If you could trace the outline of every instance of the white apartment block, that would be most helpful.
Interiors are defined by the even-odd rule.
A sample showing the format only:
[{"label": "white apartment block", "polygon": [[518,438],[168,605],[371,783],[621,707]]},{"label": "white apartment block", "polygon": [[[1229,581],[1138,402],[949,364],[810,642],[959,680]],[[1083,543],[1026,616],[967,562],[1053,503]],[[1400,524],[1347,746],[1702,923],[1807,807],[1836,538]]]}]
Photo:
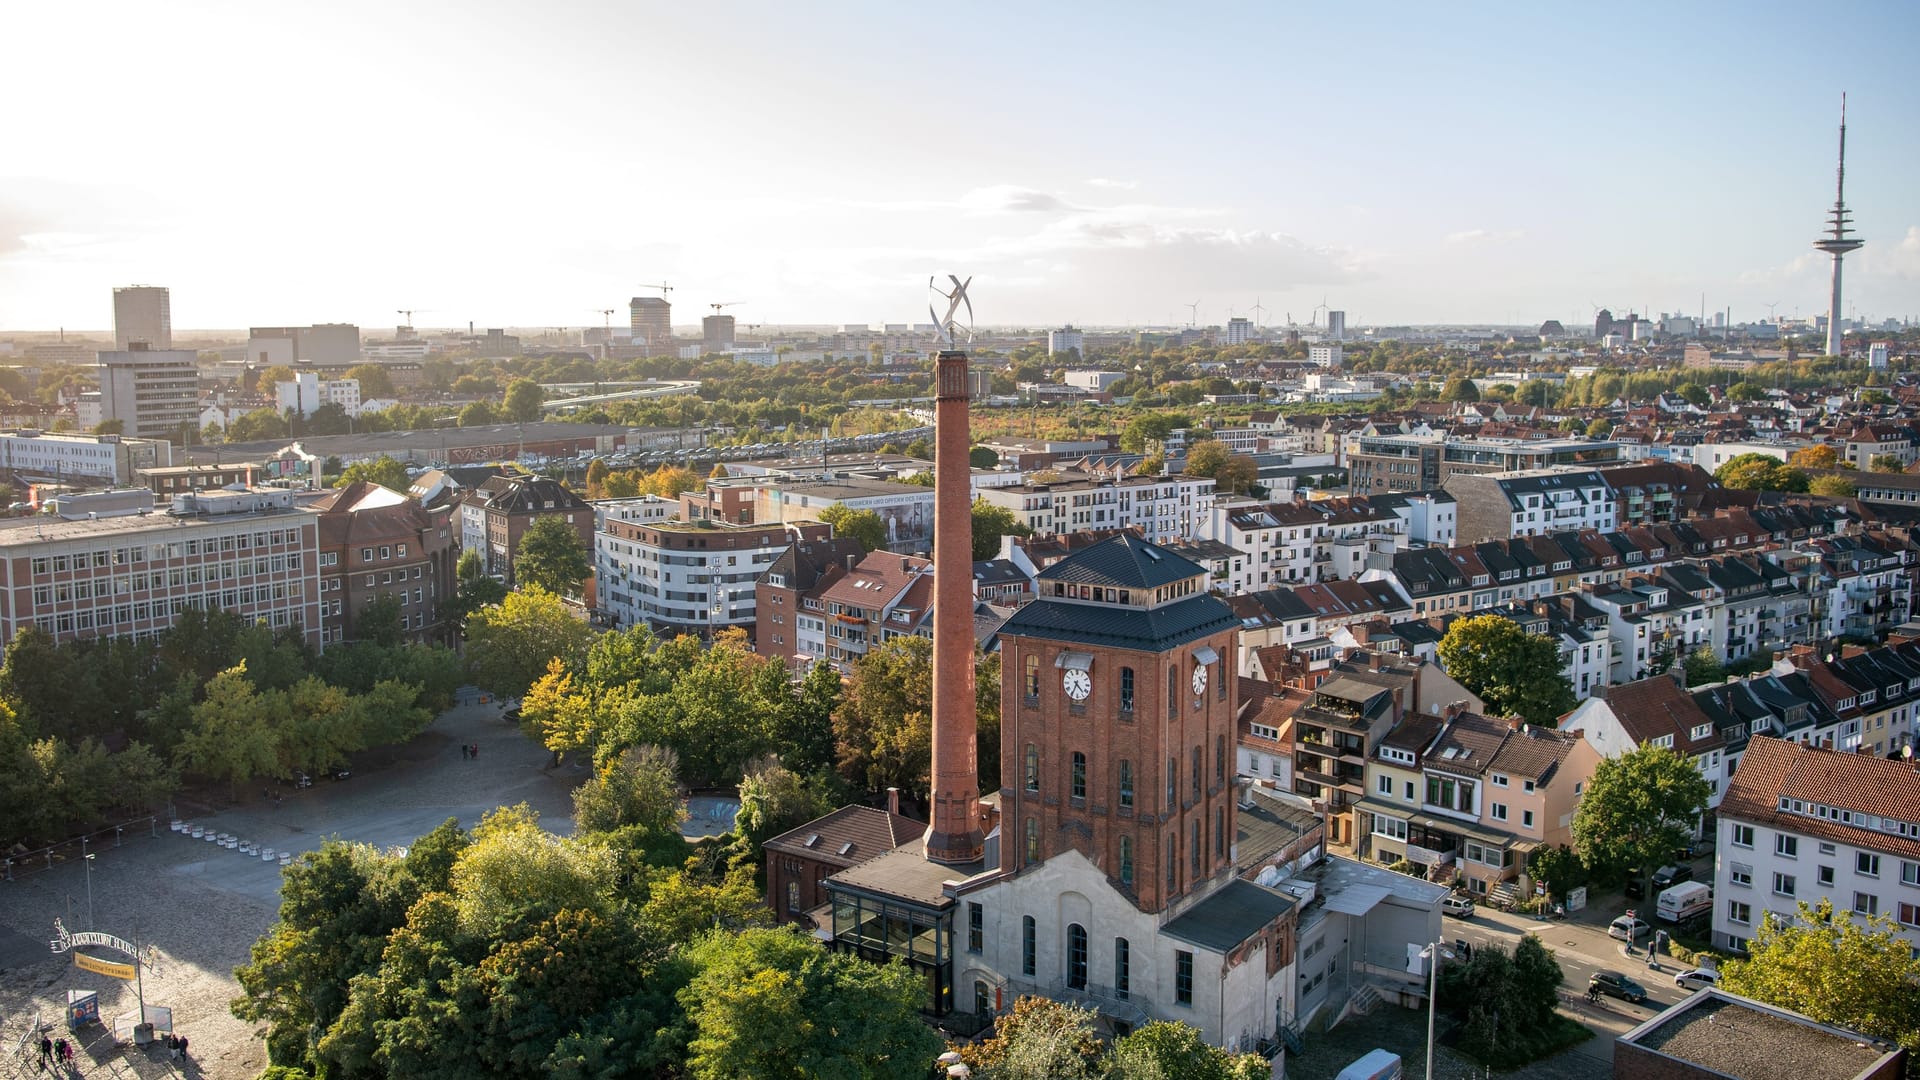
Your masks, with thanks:
[{"label": "white apartment block", "polygon": [[78,520],[14,519],[0,525],[0,634],[10,641],[22,626],[34,625],[60,640],[100,637],[152,638],[172,626],[178,614],[188,608],[217,608],[279,628],[301,627],[310,646],[321,647],[318,518],[297,508],[292,491],[258,489],[177,495],[169,512]]},{"label": "white apartment block", "polygon": [[688,522],[673,520],[629,521],[614,513],[598,512],[595,523],[594,564],[597,610],[621,628],[645,624],[664,634],[688,633],[704,637],[727,627],[752,628],[756,617],[756,580],[796,538],[827,538],[832,529],[821,523],[740,526],[708,521]]},{"label": "white apartment block", "polygon": [[1371,507],[1365,500],[1338,499],[1269,503],[1248,499],[1216,499],[1200,538],[1226,543],[1240,553],[1229,566],[1227,579],[1218,588],[1229,595],[1277,587],[1355,578],[1365,571],[1369,554],[1388,556],[1407,547],[1407,523],[1390,509]]},{"label": "white apartment block", "polygon": [[1213,479],[1177,475],[1074,481],[1048,485],[1029,484],[977,489],[978,498],[1008,510],[1039,537],[1093,530],[1138,527],[1149,541],[1160,543],[1197,537],[1210,517],[1215,499]]},{"label": "white apartment block", "polygon": [[33,431],[0,432],[0,467],[18,476],[46,477],[58,480],[95,481],[108,484],[133,484],[137,470],[171,466],[171,442],[116,435],[95,435]]},{"label": "white apartment block", "polygon": [[1751,741],[1718,809],[1713,942],[1717,948],[1744,950],[1764,918],[1794,919],[1798,902],[1832,901],[1835,912],[1893,917],[1916,956],[1920,956],[1920,774],[1912,762],[1817,748],[1758,736]]},{"label": "white apartment block", "polygon": [[328,404],[337,404],[350,416],[358,416],[362,404],[358,379],[321,380],[313,372],[298,373],[293,380],[275,383],[276,407],[283,414],[292,409],[303,417],[310,416],[319,408]]}]

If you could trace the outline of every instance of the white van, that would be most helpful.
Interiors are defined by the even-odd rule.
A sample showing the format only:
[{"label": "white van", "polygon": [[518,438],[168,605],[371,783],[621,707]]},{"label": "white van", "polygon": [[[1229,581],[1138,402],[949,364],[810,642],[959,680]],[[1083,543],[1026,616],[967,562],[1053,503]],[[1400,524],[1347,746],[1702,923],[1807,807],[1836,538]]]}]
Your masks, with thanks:
[{"label": "white van", "polygon": [[1709,913],[1712,908],[1712,889],[1702,882],[1683,882],[1660,893],[1656,905],[1656,917],[1664,922],[1679,923],[1699,915]]},{"label": "white van", "polygon": [[1383,1049],[1374,1049],[1349,1065],[1338,1074],[1336,1080],[1401,1080],[1403,1073],[1402,1061],[1399,1056]]}]

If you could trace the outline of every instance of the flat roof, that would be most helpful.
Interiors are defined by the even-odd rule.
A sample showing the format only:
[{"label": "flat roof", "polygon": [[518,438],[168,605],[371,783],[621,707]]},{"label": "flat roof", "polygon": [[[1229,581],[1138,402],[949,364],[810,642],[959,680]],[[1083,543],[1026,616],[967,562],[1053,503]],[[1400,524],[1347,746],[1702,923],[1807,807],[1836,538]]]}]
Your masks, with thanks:
[{"label": "flat roof", "polygon": [[834,874],[826,880],[830,885],[837,884],[872,894],[900,899],[937,909],[951,905],[954,901],[945,894],[945,883],[963,881],[984,872],[997,872],[997,868],[987,868],[981,862],[954,866],[934,862],[926,858],[923,838],[915,837],[889,852]]},{"label": "flat roof", "polygon": [[1236,877],[1162,927],[1166,935],[1220,953],[1226,953],[1273,922],[1295,906],[1296,901],[1287,894]]},{"label": "flat roof", "polygon": [[214,526],[231,522],[254,522],[272,518],[300,517],[301,522],[318,520],[298,506],[210,515],[173,516],[159,510],[92,519],[69,520],[45,514],[28,517],[0,520],[0,547],[26,545],[47,542],[78,541],[101,537],[140,533],[159,533],[170,529],[194,526]]},{"label": "flat roof", "polygon": [[1839,1027],[1821,1024],[1802,1015],[1715,989],[1695,993],[1620,1037],[1620,1042],[1743,1080],[1850,1080],[1872,1071],[1899,1048]]},{"label": "flat roof", "polygon": [[[522,441],[533,443],[592,437],[620,437],[647,430],[619,425],[605,425],[556,421],[520,423],[294,438],[281,438],[215,446],[191,446],[180,449],[194,463],[212,461],[219,457],[263,457],[274,455],[298,441],[307,453],[320,457],[383,453],[398,456],[416,452],[436,456],[444,449],[461,449],[499,445],[517,445]],[[449,405],[449,413],[459,411]]]}]

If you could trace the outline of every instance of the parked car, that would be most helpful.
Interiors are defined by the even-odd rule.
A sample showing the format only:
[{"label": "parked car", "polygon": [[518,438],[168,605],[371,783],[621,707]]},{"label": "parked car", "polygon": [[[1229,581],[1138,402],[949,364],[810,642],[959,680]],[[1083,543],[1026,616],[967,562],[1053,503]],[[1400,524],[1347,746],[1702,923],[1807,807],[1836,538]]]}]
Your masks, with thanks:
[{"label": "parked car", "polygon": [[1643,1003],[1647,997],[1647,991],[1639,983],[1621,973],[1606,971],[1600,971],[1591,976],[1588,983],[1588,991],[1590,995],[1596,992],[1635,1004]]},{"label": "parked car", "polygon": [[1471,918],[1476,907],[1472,899],[1456,894],[1449,894],[1442,900],[1442,910],[1443,914],[1464,918]]},{"label": "parked car", "polygon": [[1650,925],[1636,916],[1624,915],[1610,922],[1608,929],[1609,936],[1632,943],[1650,932]]},{"label": "parked car", "polygon": [[1700,968],[1681,972],[1674,977],[1676,987],[1691,992],[1718,986],[1718,972],[1710,968]]},{"label": "parked car", "polygon": [[1656,871],[1652,880],[1653,891],[1656,896],[1677,884],[1692,881],[1695,876],[1692,866],[1686,863],[1665,865]]}]

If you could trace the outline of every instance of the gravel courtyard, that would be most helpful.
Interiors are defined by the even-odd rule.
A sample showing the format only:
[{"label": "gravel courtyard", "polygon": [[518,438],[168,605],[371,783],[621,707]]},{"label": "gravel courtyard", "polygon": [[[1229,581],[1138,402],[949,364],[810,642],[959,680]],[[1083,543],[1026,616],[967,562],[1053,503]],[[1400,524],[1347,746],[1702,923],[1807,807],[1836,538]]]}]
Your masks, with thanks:
[{"label": "gravel courtyard", "polygon": [[[49,952],[55,917],[71,931],[94,929],[158,948],[160,960],[144,979],[147,1004],[172,1007],[175,1031],[190,1038],[190,1064],[169,1065],[164,1050],[117,1049],[101,1026],[83,1028],[84,1051],[75,1059],[80,1075],[197,1076],[217,1080],[250,1080],[266,1065],[264,1043],[227,1009],[239,989],[231,974],[272,921],[278,905],[279,866],[173,832],[163,815],[154,838],[131,828],[122,847],[98,846],[91,880],[95,926],[87,927],[87,875],[78,858],[0,885],[0,1076],[10,1076],[16,1049],[38,1015],[60,1034],[68,989],[98,990],[103,1022],[137,1007],[132,984],[78,970],[70,957]],[[491,808],[525,801],[557,832],[570,831],[571,790],[585,774],[578,766],[548,771],[549,755],[502,719],[498,703],[480,704],[470,695],[409,744],[360,754],[346,781],[319,780],[273,806],[254,784],[236,806],[176,806],[177,817],[277,850],[308,851],[332,836],[384,846],[405,845],[451,816],[470,828]],[[479,745],[479,757],[469,761],[460,750],[467,743]]]}]

